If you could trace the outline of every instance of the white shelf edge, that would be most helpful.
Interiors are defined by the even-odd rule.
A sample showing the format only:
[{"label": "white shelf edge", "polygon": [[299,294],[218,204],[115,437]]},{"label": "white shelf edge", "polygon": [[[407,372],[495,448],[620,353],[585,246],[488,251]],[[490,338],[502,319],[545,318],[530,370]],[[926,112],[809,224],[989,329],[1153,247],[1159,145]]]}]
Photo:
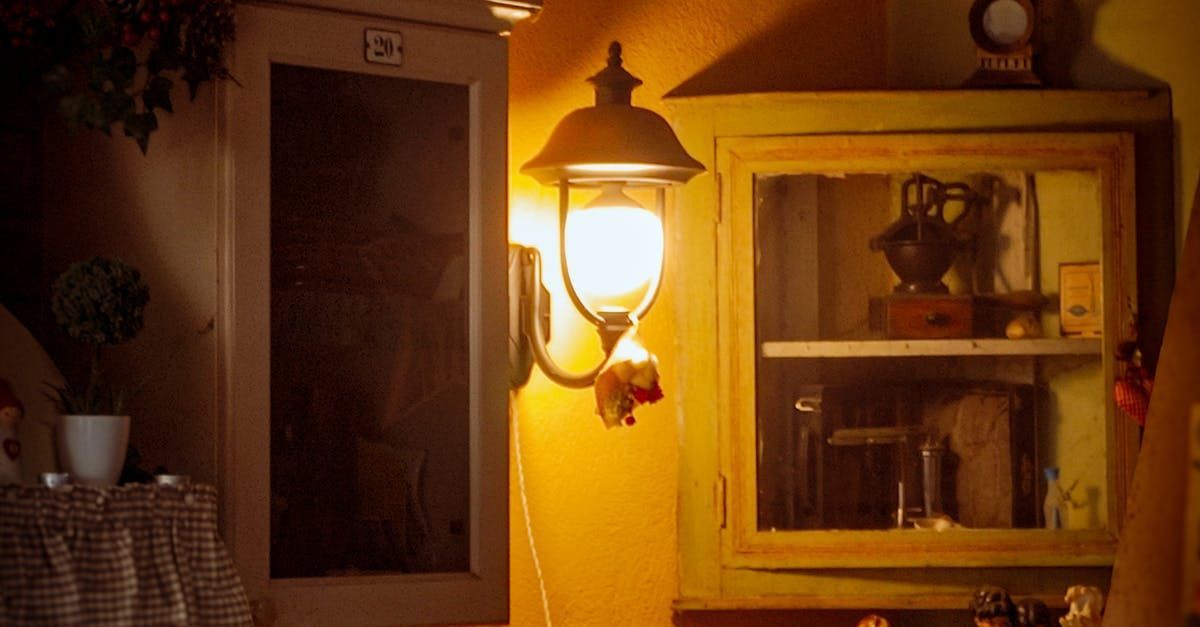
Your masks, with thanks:
[{"label": "white shelf edge", "polygon": [[908,340],[816,341],[770,341],[762,343],[761,349],[763,358],[844,358],[900,356],[945,356],[1030,355],[1099,355],[1102,349],[1101,338],[1046,338],[1013,340],[998,338],[967,338],[962,339]]}]

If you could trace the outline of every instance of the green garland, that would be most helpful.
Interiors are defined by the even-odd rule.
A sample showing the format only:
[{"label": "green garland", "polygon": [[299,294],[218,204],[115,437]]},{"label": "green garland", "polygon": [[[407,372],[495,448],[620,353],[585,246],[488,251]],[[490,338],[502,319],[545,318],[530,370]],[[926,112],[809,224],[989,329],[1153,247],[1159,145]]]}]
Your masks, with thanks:
[{"label": "green garland", "polygon": [[171,90],[179,80],[187,84],[193,100],[200,85],[211,80],[231,77],[223,61],[223,47],[234,39],[233,0],[70,0],[64,1],[0,0],[0,70],[5,92],[19,98],[35,98],[56,108],[74,127],[96,129],[110,136],[115,123],[146,152],[151,134],[158,128],[158,111],[173,112]]}]

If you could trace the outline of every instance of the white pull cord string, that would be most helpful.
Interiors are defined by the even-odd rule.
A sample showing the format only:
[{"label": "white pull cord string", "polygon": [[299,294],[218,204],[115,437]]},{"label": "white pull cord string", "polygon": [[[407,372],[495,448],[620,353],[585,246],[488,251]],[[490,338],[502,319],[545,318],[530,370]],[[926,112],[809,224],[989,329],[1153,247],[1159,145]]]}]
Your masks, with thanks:
[{"label": "white pull cord string", "polygon": [[515,458],[518,481],[519,492],[526,533],[538,584],[545,623],[546,627],[552,627],[548,598],[541,566],[533,534],[529,507],[527,498],[525,478],[520,441],[520,428],[516,403],[516,396],[514,392],[510,397],[509,407],[512,418],[512,426]]}]

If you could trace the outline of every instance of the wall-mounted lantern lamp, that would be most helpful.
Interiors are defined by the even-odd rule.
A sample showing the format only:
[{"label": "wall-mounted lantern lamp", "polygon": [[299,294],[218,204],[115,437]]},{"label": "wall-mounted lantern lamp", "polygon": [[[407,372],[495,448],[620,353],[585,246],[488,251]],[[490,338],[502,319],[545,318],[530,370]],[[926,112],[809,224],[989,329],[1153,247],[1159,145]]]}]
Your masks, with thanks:
[{"label": "wall-mounted lantern lamp", "polygon": [[[605,359],[589,372],[567,372],[555,363],[547,351],[548,319],[546,292],[542,286],[540,252],[535,248],[510,245],[510,294],[521,297],[510,304],[510,356],[514,363],[513,385],[519,387],[527,381],[534,361],[550,379],[566,387],[580,388],[592,385],[620,338],[644,316],[658,296],[664,262],[663,220],[666,187],[685,183],[705,168],[687,153],[664,118],[649,110],[631,105],[631,91],[643,82],[622,68],[620,43],[612,42],[606,67],[587,80],[595,86],[596,105],[572,111],[556,125],[544,148],[520,170],[546,185],[559,186],[559,233],[562,274],[567,293],[580,314],[597,326]],[[635,239],[640,267],[623,267],[614,261],[609,250],[615,238]],[[612,303],[591,303],[598,298],[628,293],[645,284],[642,300],[632,309]],[[651,188],[655,190],[656,211],[649,211],[624,192],[630,188]],[[598,188],[598,196],[581,208],[571,210],[570,195],[572,188]]]}]

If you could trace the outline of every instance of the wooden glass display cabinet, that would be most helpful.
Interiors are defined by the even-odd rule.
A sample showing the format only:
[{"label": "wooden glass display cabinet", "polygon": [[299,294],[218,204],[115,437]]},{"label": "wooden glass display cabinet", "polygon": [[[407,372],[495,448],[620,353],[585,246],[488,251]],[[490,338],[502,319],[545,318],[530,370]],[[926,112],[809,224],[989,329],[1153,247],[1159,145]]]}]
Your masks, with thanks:
[{"label": "wooden glass display cabinet", "polygon": [[[1085,583],[1106,587],[1138,448],[1139,428],[1113,404],[1113,382],[1124,370],[1114,356],[1122,344],[1154,336],[1162,298],[1156,288],[1139,294],[1139,282],[1161,271],[1151,254],[1138,258],[1139,232],[1162,229],[1153,216],[1170,212],[1169,96],[1162,92],[973,91],[741,95],[673,100],[675,124],[689,151],[707,158],[710,173],[685,188],[675,235],[690,244],[675,270],[686,309],[680,311],[684,431],[680,489],[681,608],[771,607],[962,608],[980,584],[994,584],[1059,605],[1068,584]],[[1138,307],[1142,296],[1155,314]]]}]

